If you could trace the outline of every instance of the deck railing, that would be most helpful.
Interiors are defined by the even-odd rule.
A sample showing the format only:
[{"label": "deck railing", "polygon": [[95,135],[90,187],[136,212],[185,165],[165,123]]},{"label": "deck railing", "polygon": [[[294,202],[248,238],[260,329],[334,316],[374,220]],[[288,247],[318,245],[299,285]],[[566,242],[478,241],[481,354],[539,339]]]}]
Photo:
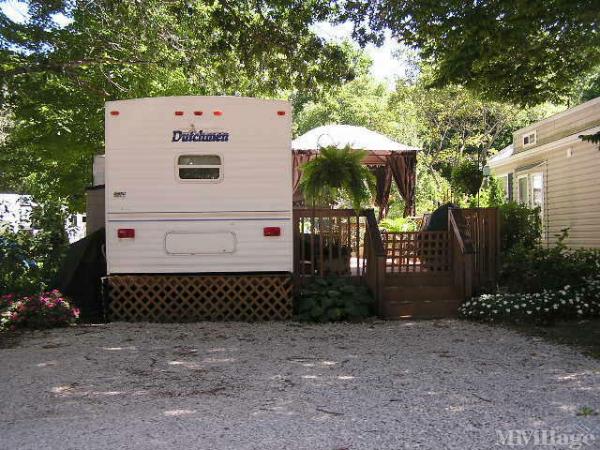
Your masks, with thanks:
[{"label": "deck railing", "polygon": [[474,249],[465,219],[463,211],[459,209],[448,209],[448,232],[451,244],[452,265],[454,277],[454,286],[459,289],[463,298],[468,298],[472,296],[474,288],[473,279],[473,263]]},{"label": "deck railing", "polygon": [[500,221],[498,208],[468,208],[460,210],[463,215],[470,239],[473,245],[474,254],[473,259],[473,281],[474,289],[478,291],[488,289],[492,290],[496,287],[500,261]]},{"label": "deck railing", "polygon": [[362,276],[365,269],[364,240],[367,220],[365,211],[357,213],[351,209],[343,209],[308,208],[304,209],[294,209],[294,270],[297,277],[338,275],[343,276]]},{"label": "deck railing", "polygon": [[294,275],[301,280],[308,277],[336,275],[359,279],[367,284],[379,302],[387,280],[419,273],[425,283],[427,277],[445,274],[454,277],[454,284],[466,298],[483,287],[495,283],[498,264],[499,241],[497,208],[450,209],[448,215],[448,231],[380,232],[373,210],[363,210],[358,213],[351,209],[339,209],[307,208],[294,210]]},{"label": "deck railing", "polygon": [[444,231],[416,231],[414,232],[382,232],[382,237],[387,256],[386,265],[386,273],[401,273],[442,272],[451,271],[450,260],[448,232]]}]

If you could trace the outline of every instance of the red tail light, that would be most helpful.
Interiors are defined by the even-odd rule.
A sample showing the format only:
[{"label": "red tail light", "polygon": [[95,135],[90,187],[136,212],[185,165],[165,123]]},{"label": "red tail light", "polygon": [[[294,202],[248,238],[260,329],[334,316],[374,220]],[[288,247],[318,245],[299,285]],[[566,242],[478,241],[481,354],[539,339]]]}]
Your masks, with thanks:
[{"label": "red tail light", "polygon": [[277,115],[281,116],[285,116],[286,114],[286,112],[282,110],[278,111],[277,110]]},{"label": "red tail light", "polygon": [[110,111],[110,115],[113,116],[117,116],[119,115],[119,111],[113,110],[114,111]]},{"label": "red tail light", "polygon": [[194,111],[194,115],[197,116],[201,116],[203,115],[203,111]]},{"label": "red tail light", "polygon": [[182,111],[175,111],[175,113],[173,113],[177,116],[183,116],[184,114],[184,112]]},{"label": "red tail light", "polygon": [[118,234],[118,238],[122,239],[127,238],[135,238],[135,229],[124,228],[122,229],[118,229],[117,236]]},{"label": "red tail light", "polygon": [[216,116],[220,116],[224,113],[223,112],[219,110],[215,110],[214,112],[213,110],[213,114]]},{"label": "red tail light", "polygon": [[281,228],[279,227],[267,227],[263,228],[263,235],[266,236],[280,236],[281,234]]}]

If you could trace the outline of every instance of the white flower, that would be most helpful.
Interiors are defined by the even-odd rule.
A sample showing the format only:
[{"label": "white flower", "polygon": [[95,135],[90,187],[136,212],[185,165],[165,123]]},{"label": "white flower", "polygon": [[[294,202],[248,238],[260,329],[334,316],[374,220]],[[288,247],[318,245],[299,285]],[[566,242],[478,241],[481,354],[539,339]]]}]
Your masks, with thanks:
[{"label": "white flower", "polygon": [[532,314],[532,311],[529,311],[528,309],[527,313],[528,315]]}]

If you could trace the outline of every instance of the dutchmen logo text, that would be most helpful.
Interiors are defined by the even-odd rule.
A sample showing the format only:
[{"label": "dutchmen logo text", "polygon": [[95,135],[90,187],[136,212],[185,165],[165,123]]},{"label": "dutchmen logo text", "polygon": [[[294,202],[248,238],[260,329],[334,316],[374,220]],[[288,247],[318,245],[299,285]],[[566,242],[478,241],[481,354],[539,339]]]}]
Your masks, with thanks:
[{"label": "dutchmen logo text", "polygon": [[229,139],[229,132],[205,132],[201,130],[199,131],[188,131],[174,130],[172,136],[172,142],[227,142]]}]

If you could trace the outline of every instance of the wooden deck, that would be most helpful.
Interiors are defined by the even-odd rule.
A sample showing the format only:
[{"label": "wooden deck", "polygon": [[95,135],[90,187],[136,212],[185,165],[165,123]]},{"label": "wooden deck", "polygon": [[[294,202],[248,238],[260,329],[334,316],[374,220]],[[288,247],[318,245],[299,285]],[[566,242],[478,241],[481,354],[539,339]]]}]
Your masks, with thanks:
[{"label": "wooden deck", "polygon": [[496,209],[452,209],[449,214],[448,231],[380,232],[373,210],[365,210],[357,214],[354,210],[342,209],[298,209],[294,210],[295,250],[295,276],[300,284],[308,277],[335,275],[354,277],[367,284],[376,298],[380,315],[390,318],[413,317],[443,317],[455,315],[458,307],[462,301],[481,289],[495,285],[498,266],[499,238],[498,213]]}]

